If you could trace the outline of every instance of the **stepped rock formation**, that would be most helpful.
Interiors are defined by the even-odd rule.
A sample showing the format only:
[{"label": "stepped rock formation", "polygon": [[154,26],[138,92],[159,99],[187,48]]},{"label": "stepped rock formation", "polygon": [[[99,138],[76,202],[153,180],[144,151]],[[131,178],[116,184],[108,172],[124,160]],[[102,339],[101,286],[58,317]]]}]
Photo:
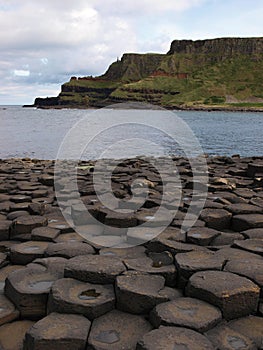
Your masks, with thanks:
[{"label": "stepped rock formation", "polygon": [[254,109],[263,110],[263,92],[262,88],[263,74],[263,38],[220,38],[205,40],[174,40],[167,54],[140,54],[128,53],[123,55],[121,59],[111,64],[105,74],[98,77],[72,77],[69,82],[62,85],[61,92],[58,97],[48,98],[36,98],[34,106],[40,107],[69,107],[77,108],[102,107],[114,103],[131,101],[151,103],[168,108],[195,109]]}]

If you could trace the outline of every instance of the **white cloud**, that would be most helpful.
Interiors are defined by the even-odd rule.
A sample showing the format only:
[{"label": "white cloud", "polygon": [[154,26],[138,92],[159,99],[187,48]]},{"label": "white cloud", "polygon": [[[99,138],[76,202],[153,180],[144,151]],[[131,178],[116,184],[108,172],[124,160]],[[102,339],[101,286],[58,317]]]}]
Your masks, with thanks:
[{"label": "white cloud", "polygon": [[[193,17],[184,16],[193,9],[206,11],[206,5],[218,6],[223,2],[212,0],[94,0],[47,0],[43,1],[27,0],[0,0],[0,104],[5,102],[12,90],[13,100],[28,103],[32,102],[36,95],[51,95],[60,88],[60,84],[68,80],[71,75],[95,75],[102,74],[107,68],[110,63],[125,52],[167,52],[173,39],[182,37],[186,34],[195,36],[197,31],[192,27]],[[209,36],[215,27],[208,22],[209,16],[203,17],[198,22],[198,33]],[[239,15],[235,12],[235,25],[237,29]],[[253,25],[251,18],[246,24],[247,29]],[[236,0],[229,0],[229,2],[240,2]],[[254,23],[255,30],[259,27]],[[223,18],[220,23],[223,27]]]},{"label": "white cloud", "polygon": [[19,70],[16,70],[16,68],[13,72],[13,73],[15,76],[24,77],[28,77],[30,75],[30,71],[26,70],[21,70],[23,69]]}]

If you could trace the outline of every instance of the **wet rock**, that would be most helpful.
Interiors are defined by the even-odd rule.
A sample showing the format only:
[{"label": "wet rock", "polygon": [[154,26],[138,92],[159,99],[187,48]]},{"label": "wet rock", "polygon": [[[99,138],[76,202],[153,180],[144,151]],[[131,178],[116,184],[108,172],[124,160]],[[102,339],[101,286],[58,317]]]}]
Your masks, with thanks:
[{"label": "wet rock", "polygon": [[0,241],[7,240],[9,239],[9,230],[12,222],[7,220],[0,220]]},{"label": "wet rock", "polygon": [[90,348],[96,350],[120,350],[124,349],[131,350],[135,349],[136,345],[138,341],[143,335],[151,330],[151,326],[142,316],[134,315],[115,310],[114,310],[98,318],[93,321],[88,341]]},{"label": "wet rock", "polygon": [[239,232],[254,228],[263,228],[263,215],[261,214],[246,214],[242,215],[239,215],[233,216],[232,223],[232,229]]},{"label": "wet rock", "polygon": [[229,228],[230,226],[232,215],[231,213],[223,209],[212,209],[206,208],[208,209],[203,209],[200,216],[203,221],[205,221],[206,225],[211,228],[218,230],[223,230]]},{"label": "wet rock", "polygon": [[86,346],[86,342],[90,327],[90,321],[83,316],[79,315],[63,314],[53,313],[34,324],[26,333],[23,350],[35,350],[44,349],[55,350],[59,349],[76,350],[85,350]]},{"label": "wet rock", "polygon": [[232,329],[226,325],[220,325],[210,330],[206,333],[206,335],[213,345],[214,345],[215,349],[230,350],[256,350],[258,349],[254,342],[253,341],[241,333]]},{"label": "wet rock", "polygon": [[95,251],[93,247],[86,243],[78,242],[63,242],[59,243],[50,243],[47,248],[45,252],[45,255],[49,257],[54,256],[63,257],[68,259],[73,257],[82,255],[95,254]]},{"label": "wet rock", "polygon": [[85,256],[78,256],[73,258],[68,261],[65,267],[65,277],[75,278],[80,280],[86,282],[101,284],[105,284],[114,283],[116,277],[126,270],[125,266],[119,258],[114,257],[110,256],[92,255],[87,255]]},{"label": "wet rock", "polygon": [[10,252],[10,259],[13,264],[18,264],[25,265],[29,263],[38,258],[44,257],[45,252],[48,246],[48,242],[43,242],[29,241],[23,243],[17,244],[11,247]]},{"label": "wet rock", "polygon": [[263,240],[261,239],[246,239],[248,240],[240,241],[236,241],[234,242],[234,246],[238,248],[243,249],[250,252],[261,255],[263,255]]},{"label": "wet rock", "polygon": [[214,350],[212,343],[204,336],[197,332],[186,328],[180,327],[165,327],[161,326],[160,328],[152,331],[144,335],[137,345],[137,350],[152,350],[171,349],[185,350],[189,349],[200,350]]},{"label": "wet rock", "polygon": [[3,350],[19,350],[23,349],[23,340],[26,332],[31,328],[34,323],[33,321],[25,320],[20,320],[22,321],[17,321],[3,325],[0,328],[0,348]]},{"label": "wet rock", "polygon": [[160,325],[167,326],[176,326],[190,328],[199,332],[204,332],[212,328],[221,321],[222,317],[221,311],[218,308],[198,299],[190,298],[179,298],[172,301],[167,302],[157,305],[153,310],[150,315],[150,320],[154,327],[158,329]]},{"label": "wet rock", "polygon": [[49,227],[40,227],[33,229],[31,233],[31,239],[37,241],[44,241],[55,242],[55,239],[59,236],[60,232],[61,231],[57,229],[53,229]]},{"label": "wet rock", "polygon": [[199,271],[212,270],[222,270],[223,265],[225,261],[225,257],[218,257],[214,252],[208,251],[194,251],[186,253],[180,253],[176,254],[175,259],[175,264],[177,269],[178,275],[177,274],[178,285],[182,288],[184,287],[191,276],[195,273]]},{"label": "wet rock", "polygon": [[241,318],[237,320],[234,320],[228,323],[228,326],[234,330],[238,332],[251,339],[256,345],[260,350],[262,349],[263,341],[263,318],[261,317],[253,316],[249,316],[247,317]]},{"label": "wet rock", "polygon": [[49,298],[48,307],[48,312],[54,312],[76,314],[81,314],[91,320],[100,316],[113,309],[115,305],[115,293],[112,285],[102,285],[86,283],[70,278],[65,278],[57,281],[52,286]]},{"label": "wet rock", "polygon": [[134,270],[140,272],[142,272],[154,275],[160,275],[164,277],[166,282],[165,282],[167,286],[171,286],[171,287],[175,286],[176,282],[176,269],[174,265],[174,264],[169,265],[165,265],[155,264],[153,260],[148,257],[144,257],[146,258],[130,259],[126,259],[124,260],[125,264],[129,271],[130,270]]},{"label": "wet rock", "polygon": [[246,238],[255,239],[263,239],[263,228],[259,228],[257,229],[252,229],[246,230],[240,233]]},{"label": "wet rock", "polygon": [[213,305],[218,306],[221,310],[224,318],[228,320],[248,315],[256,311],[258,305],[260,288],[254,283],[248,279],[229,272],[215,271],[204,271],[195,273],[190,279],[187,286],[187,295],[191,297],[195,297],[210,303]]},{"label": "wet rock", "polygon": [[32,230],[37,227],[46,226],[48,222],[47,218],[40,216],[36,216],[27,215],[19,217],[13,221],[11,232],[12,236],[18,235],[21,234],[31,233]]},{"label": "wet rock", "polygon": [[19,312],[15,307],[4,295],[0,295],[0,326],[4,324],[12,321],[18,318],[19,316]]},{"label": "wet rock", "polygon": [[[143,314],[148,312],[156,305],[162,302],[170,300],[174,297],[179,297],[180,295],[177,291],[170,288],[165,287],[165,280],[162,276],[158,276],[141,273],[132,272],[128,272],[123,275],[117,277],[116,282],[116,286],[117,308],[123,311],[136,314]],[[171,295],[171,290],[173,292]]]},{"label": "wet rock", "polygon": [[25,269],[18,270],[9,274],[6,280],[5,289],[5,294],[16,306],[19,311],[22,318],[35,319],[39,319],[46,315],[46,306],[47,302],[48,294],[53,283],[57,277],[46,272],[42,272],[38,269],[31,269],[27,268]]},{"label": "wet rock", "polygon": [[213,240],[221,234],[220,232],[208,227],[205,227],[201,228],[193,228],[189,230],[186,234],[186,241],[189,243],[197,244],[198,245],[205,246],[210,245]]}]

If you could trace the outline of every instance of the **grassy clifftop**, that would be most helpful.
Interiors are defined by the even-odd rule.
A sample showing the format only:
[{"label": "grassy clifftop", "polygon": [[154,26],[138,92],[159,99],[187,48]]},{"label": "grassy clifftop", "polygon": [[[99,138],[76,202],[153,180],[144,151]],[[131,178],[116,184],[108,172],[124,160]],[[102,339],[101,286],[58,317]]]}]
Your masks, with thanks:
[{"label": "grassy clifftop", "polygon": [[124,54],[121,60],[112,63],[106,73],[99,77],[73,78],[62,86],[61,92],[55,100],[49,99],[36,100],[34,105],[42,106],[54,101],[56,106],[83,107],[102,106],[112,103],[130,101],[148,102],[170,108],[228,108],[263,109],[263,38],[223,38],[211,40],[195,41],[187,40],[173,41],[168,54]]}]

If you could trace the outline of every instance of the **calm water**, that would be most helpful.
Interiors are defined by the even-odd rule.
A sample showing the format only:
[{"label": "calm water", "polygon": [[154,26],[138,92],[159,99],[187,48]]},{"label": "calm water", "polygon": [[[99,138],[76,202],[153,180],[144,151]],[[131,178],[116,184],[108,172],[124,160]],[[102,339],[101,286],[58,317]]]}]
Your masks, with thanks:
[{"label": "calm water", "polygon": [[[85,152],[87,158],[91,159],[98,157],[98,151],[102,152],[116,141],[121,141],[132,136],[138,139],[137,143],[133,144],[133,152],[139,155],[143,153],[149,155],[156,155],[155,150],[144,140],[156,141],[160,143],[167,153],[174,154],[177,146],[164,133],[144,127],[139,127],[135,124],[128,129],[119,127],[112,128],[110,132],[97,135],[98,129],[103,128],[106,120],[117,117],[117,122],[133,122],[133,116],[140,117],[141,123],[147,124],[149,120],[153,120],[157,126],[162,127],[163,121],[156,111],[129,111],[129,116],[122,111],[109,111],[107,115],[101,115],[98,111],[76,110],[46,110],[30,109],[14,106],[4,109],[0,105],[0,158],[19,157],[32,157],[44,159],[55,159],[62,141],[66,134],[78,121],[85,117],[87,122],[86,138],[94,137],[93,143],[89,144]],[[176,115],[188,124],[199,141],[205,153],[216,155],[228,155],[239,154],[243,156],[263,155],[263,113],[200,112],[190,111],[179,111]],[[170,126],[177,122],[174,112],[168,112]]]}]

